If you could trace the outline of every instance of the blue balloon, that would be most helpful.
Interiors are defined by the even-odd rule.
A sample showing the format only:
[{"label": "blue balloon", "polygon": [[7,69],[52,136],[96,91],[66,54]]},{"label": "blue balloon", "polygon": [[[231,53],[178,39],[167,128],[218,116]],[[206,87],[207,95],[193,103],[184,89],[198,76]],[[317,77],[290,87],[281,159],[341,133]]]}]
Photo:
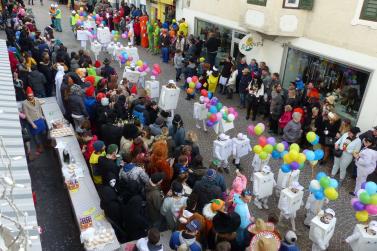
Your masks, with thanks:
[{"label": "blue balloon", "polygon": [[211,99],[213,95],[212,92],[208,92],[207,98],[208,97],[210,99]]},{"label": "blue balloon", "polygon": [[213,114],[217,113],[217,109],[216,106],[211,106],[209,110],[210,113]]},{"label": "blue balloon", "polygon": [[314,141],[310,143],[313,145],[313,146],[319,143],[319,137],[317,134],[316,137]]},{"label": "blue balloon", "polygon": [[365,189],[368,193],[370,195],[375,194],[377,191],[377,186],[375,182],[369,181],[365,184]]},{"label": "blue balloon", "polygon": [[319,172],[316,176],[316,179],[319,181],[322,179],[320,178],[327,177],[326,173],[322,172]]},{"label": "blue balloon", "polygon": [[314,151],[315,156],[315,160],[321,160],[324,156],[324,151],[322,149],[318,149]]},{"label": "blue balloon", "polygon": [[316,200],[323,200],[324,198],[324,193],[322,191],[318,191],[314,193],[314,196]]},{"label": "blue balloon", "polygon": [[306,150],[305,156],[306,154],[306,159],[309,161],[313,161],[315,158],[315,153],[313,151],[309,150],[307,152]]},{"label": "blue balloon", "polygon": [[280,153],[278,151],[274,150],[271,155],[273,159],[279,159],[280,157]]},{"label": "blue balloon", "polygon": [[291,170],[290,166],[288,165],[290,164],[283,164],[281,167],[282,172],[285,173],[289,173]]},{"label": "blue balloon", "polygon": [[284,151],[280,153],[280,157],[283,158],[284,156],[284,155],[288,154],[288,151],[284,150],[286,151]]},{"label": "blue balloon", "polygon": [[338,186],[339,185],[337,180],[333,178],[330,178],[330,187],[332,187],[336,189]]}]

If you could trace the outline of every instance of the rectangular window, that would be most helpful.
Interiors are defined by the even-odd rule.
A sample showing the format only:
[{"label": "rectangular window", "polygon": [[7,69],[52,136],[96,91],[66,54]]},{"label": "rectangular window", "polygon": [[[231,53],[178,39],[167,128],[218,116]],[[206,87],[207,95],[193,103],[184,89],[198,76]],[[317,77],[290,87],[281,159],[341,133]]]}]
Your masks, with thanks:
[{"label": "rectangular window", "polygon": [[248,5],[249,4],[253,4],[257,5],[266,6],[266,4],[267,0],[247,0]]},{"label": "rectangular window", "polygon": [[360,19],[372,21],[377,21],[377,0],[364,0],[364,3],[361,12]]},{"label": "rectangular window", "polygon": [[283,8],[295,9],[312,10],[313,6],[314,0],[283,0]]}]

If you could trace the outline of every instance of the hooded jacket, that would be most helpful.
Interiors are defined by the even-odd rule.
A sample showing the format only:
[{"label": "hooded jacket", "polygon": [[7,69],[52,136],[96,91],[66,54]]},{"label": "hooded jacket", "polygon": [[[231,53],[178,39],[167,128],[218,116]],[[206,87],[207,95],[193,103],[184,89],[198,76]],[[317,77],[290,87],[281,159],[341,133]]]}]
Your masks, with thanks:
[{"label": "hooded jacket", "polygon": [[163,202],[163,197],[161,189],[159,185],[153,185],[149,182],[146,186],[145,190],[146,196],[146,206],[147,214],[149,218],[152,223],[158,222],[162,217],[160,210],[161,207]]},{"label": "hooded jacket", "polygon": [[138,251],[163,251],[163,245],[161,244],[154,245],[150,243],[149,244],[148,237],[144,237],[146,238],[142,238],[137,241],[136,246]]},{"label": "hooded jacket", "polygon": [[199,242],[196,241],[195,236],[192,237],[194,238],[185,238],[185,237],[182,231],[176,231],[172,233],[169,245],[172,250],[178,250],[178,249],[182,244],[186,244],[190,251],[201,251],[202,249],[202,248]]},{"label": "hooded jacket", "polygon": [[302,132],[301,131],[301,124],[300,122],[296,122],[293,120],[291,120],[284,128],[284,132],[283,139],[290,143],[298,142],[298,141],[301,137]]},{"label": "hooded jacket", "polygon": [[197,208],[199,212],[201,212],[204,206],[214,199],[218,199],[223,197],[222,195],[222,191],[221,187],[217,184],[216,180],[209,180],[205,175],[200,181],[196,182],[192,193],[197,194],[198,196]]},{"label": "hooded jacket", "polygon": [[131,198],[127,203],[125,207],[123,213],[127,216],[125,220],[125,231],[126,229],[127,237],[128,241],[131,241],[147,236],[147,231],[149,227],[148,221],[147,220],[142,214],[142,198],[140,195],[136,195]]},{"label": "hooded jacket", "polygon": [[143,185],[148,183],[149,181],[149,177],[142,167],[138,166],[137,166],[133,163],[129,163],[124,165],[120,172],[120,178],[124,180],[124,181],[131,180],[137,181],[138,183]]},{"label": "hooded jacket", "polygon": [[45,87],[47,83],[47,81],[45,77],[42,73],[37,70],[35,70],[30,72],[28,77],[29,83],[29,84],[35,92],[45,91]]},{"label": "hooded jacket", "polygon": [[67,103],[71,114],[80,115],[87,117],[89,117],[89,115],[85,107],[84,100],[82,94],[82,89],[78,85],[75,85],[71,86],[71,93],[68,98],[68,102]]}]

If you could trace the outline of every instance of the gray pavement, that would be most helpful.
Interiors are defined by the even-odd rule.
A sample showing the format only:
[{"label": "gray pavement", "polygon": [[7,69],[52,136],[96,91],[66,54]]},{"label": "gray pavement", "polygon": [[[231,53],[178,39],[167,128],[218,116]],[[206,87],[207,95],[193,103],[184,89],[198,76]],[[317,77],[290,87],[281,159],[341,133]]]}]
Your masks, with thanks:
[{"label": "gray pavement", "polygon": [[[351,196],[347,195],[349,191],[353,190],[354,184],[354,180],[348,178],[343,184],[339,191],[339,198],[336,202],[331,202],[328,206],[335,210],[337,214],[337,222],[336,229],[328,250],[350,250],[349,246],[343,241],[348,235],[352,233],[356,221],[354,217],[354,212],[350,204]],[[189,101],[185,100],[185,93],[181,92],[179,104],[176,112],[182,115],[186,130],[195,130],[198,134],[201,153],[208,164],[212,157],[212,141],[217,137],[212,129],[207,133],[196,129],[194,121],[192,118],[193,106],[194,101]],[[56,33],[56,37],[60,39],[69,50],[78,50],[80,47],[79,42],[76,41],[69,27],[69,10],[62,5],[63,17],[62,23],[63,27],[63,33]],[[145,49],[139,48],[140,58],[150,64],[159,63],[161,64],[162,73],[158,79],[161,83],[165,83],[170,79],[175,79],[175,71],[172,65],[162,63],[160,58],[147,53]],[[304,227],[303,222],[305,215],[305,211],[302,207],[298,212],[296,220],[296,225],[298,236],[298,242],[301,250],[310,250],[311,246],[311,242],[308,238],[308,228]],[[48,7],[51,2],[45,2],[45,6],[34,5],[33,9],[39,29],[43,30],[50,22],[48,14]],[[274,213],[279,214],[277,207],[278,198],[271,196],[269,203],[271,209],[267,210],[259,210],[253,205],[249,206],[252,212],[256,217],[261,217],[265,219],[269,213]],[[237,109],[239,113],[239,117],[235,122],[235,128],[228,133],[233,137],[239,132],[246,133],[246,128],[251,122],[245,120],[245,110],[241,110]],[[311,177],[311,168],[307,165],[300,175],[300,182],[304,187],[308,187]],[[245,158],[241,160],[241,165],[245,170],[247,177],[250,177],[250,166],[253,155],[252,153]],[[228,100],[221,96],[217,95],[220,98],[224,105],[237,107],[238,103],[238,97],[234,96],[233,100]],[[275,174],[276,180],[279,167],[282,161],[271,160],[270,164]],[[42,243],[46,250],[63,250],[50,247],[54,242],[50,240],[45,240],[42,236]],[[278,228],[283,235],[289,227],[288,222],[286,221]],[[56,228],[54,234],[50,234],[51,238],[67,238],[66,234],[62,236]],[[225,176],[229,185],[234,177],[234,167],[232,167],[231,174]],[[73,241],[79,241],[75,237],[71,243],[72,247],[64,250],[77,250],[78,245]],[[316,171],[325,171],[329,174],[330,166],[325,167],[318,167]],[[119,74],[122,72],[118,65],[114,65]],[[65,215],[68,219],[67,223],[74,224],[68,215]],[[251,138],[252,145],[256,144],[256,138]],[[263,122],[258,117],[256,123]],[[45,201],[46,204],[55,203],[51,201]],[[59,225],[59,227],[65,228],[68,226]],[[99,58],[101,59],[105,58],[103,54]],[[49,220],[54,223],[54,217]],[[304,198],[306,199],[308,192],[306,192]],[[35,177],[36,180],[41,177]]]}]

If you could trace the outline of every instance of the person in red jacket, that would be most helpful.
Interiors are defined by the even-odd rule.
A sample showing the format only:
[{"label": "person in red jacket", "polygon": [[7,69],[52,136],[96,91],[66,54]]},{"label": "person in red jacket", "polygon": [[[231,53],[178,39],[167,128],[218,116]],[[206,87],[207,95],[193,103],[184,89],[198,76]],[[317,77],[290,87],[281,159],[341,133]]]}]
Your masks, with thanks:
[{"label": "person in red jacket", "polygon": [[114,29],[117,31],[119,31],[119,25],[121,18],[120,14],[119,13],[119,12],[114,11],[113,18]]},{"label": "person in red jacket", "polygon": [[139,18],[140,17],[135,17],[133,25],[135,39],[136,45],[140,45],[140,41],[141,29]]}]

